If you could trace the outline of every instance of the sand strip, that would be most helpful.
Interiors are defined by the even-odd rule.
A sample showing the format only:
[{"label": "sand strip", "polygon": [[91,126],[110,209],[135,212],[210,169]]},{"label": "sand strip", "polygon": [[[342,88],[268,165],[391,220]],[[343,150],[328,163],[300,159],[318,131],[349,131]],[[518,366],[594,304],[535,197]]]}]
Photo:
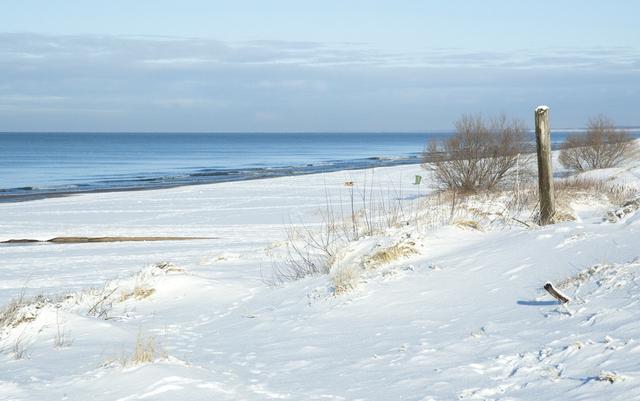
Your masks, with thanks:
[{"label": "sand strip", "polygon": [[96,237],[79,237],[72,236],[68,237],[57,237],[46,240],[24,239],[11,239],[3,241],[0,241],[0,244],[21,244],[44,243],[66,244],[87,243],[127,242],[158,241],[176,241],[191,240],[214,239],[219,239],[215,237],[183,237],[161,236],[142,236],[138,237],[120,236]]}]

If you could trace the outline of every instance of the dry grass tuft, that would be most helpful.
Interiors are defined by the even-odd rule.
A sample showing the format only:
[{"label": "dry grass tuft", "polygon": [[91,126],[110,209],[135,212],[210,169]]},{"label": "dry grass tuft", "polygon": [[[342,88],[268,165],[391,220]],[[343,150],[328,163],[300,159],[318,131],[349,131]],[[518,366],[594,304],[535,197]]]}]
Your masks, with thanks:
[{"label": "dry grass tuft", "polygon": [[617,382],[624,381],[624,376],[620,375],[615,372],[603,371],[601,371],[599,375],[596,378],[597,381],[606,381],[612,384]]},{"label": "dry grass tuft", "polygon": [[332,275],[331,279],[333,286],[335,295],[343,294],[354,289],[357,285],[360,279],[360,275],[361,273],[360,268],[345,268],[339,270]]},{"label": "dry grass tuft", "polygon": [[[27,298],[22,294],[17,298],[10,301],[5,307],[0,310],[0,329],[6,327],[13,328],[25,323],[31,322],[37,318],[39,310],[43,308],[47,302],[46,298],[41,295],[31,298]],[[28,307],[33,306],[32,309]]]},{"label": "dry grass tuft", "polygon": [[358,284],[364,271],[368,269],[372,270],[384,265],[391,263],[401,258],[410,256],[417,253],[416,244],[412,241],[407,242],[400,242],[394,245],[378,250],[371,255],[363,258],[361,263],[355,263],[332,270],[331,280],[334,294],[339,295],[353,290]]},{"label": "dry grass tuft", "polygon": [[162,262],[156,263],[154,267],[165,273],[182,273],[186,271],[185,269],[178,266],[170,262],[164,261],[160,261]]},{"label": "dry grass tuft", "polygon": [[454,221],[454,223],[453,224],[459,227],[463,228],[467,228],[479,231],[483,231],[481,225],[477,221],[473,220],[470,220],[461,219]]},{"label": "dry grass tuft", "polygon": [[18,336],[11,347],[11,352],[15,360],[20,360],[28,358],[28,354],[27,347],[25,343],[25,341],[22,336]]},{"label": "dry grass tuft", "polygon": [[392,246],[379,250],[372,255],[364,259],[363,264],[366,268],[372,269],[383,265],[388,264],[401,258],[409,256],[417,253],[414,242],[409,242],[407,243],[398,243]]},{"label": "dry grass tuft", "polygon": [[141,286],[136,286],[133,290],[129,292],[125,292],[121,293],[120,298],[120,302],[123,302],[131,298],[133,298],[137,300],[141,300],[149,297],[157,291],[153,288]]},{"label": "dry grass tuft", "polygon": [[605,180],[599,179],[577,177],[555,180],[554,185],[556,193],[556,197],[560,200],[568,201],[578,198],[602,197],[615,206],[619,206],[631,199],[638,197],[639,193],[635,188],[618,184],[614,184]]},{"label": "dry grass tuft", "polygon": [[582,270],[572,276],[568,277],[557,284],[557,287],[561,289],[566,289],[572,287],[577,287],[586,282],[592,279],[595,275],[604,273],[610,270],[615,266],[606,264],[598,264]]},{"label": "dry grass tuft", "polygon": [[141,331],[137,335],[134,351],[129,357],[124,356],[122,362],[122,366],[133,365],[138,365],[153,362],[160,358],[166,358],[166,353],[161,348],[155,336],[151,334],[147,334]]},{"label": "dry grass tuft", "polygon": [[557,206],[556,212],[553,217],[553,222],[556,223],[575,221],[577,219],[575,215],[571,212],[567,206],[561,204]]},{"label": "dry grass tuft", "polygon": [[615,223],[628,216],[636,212],[640,207],[640,198],[635,198],[637,199],[630,200],[621,205],[621,207],[615,210],[608,212],[604,219],[609,222]]}]

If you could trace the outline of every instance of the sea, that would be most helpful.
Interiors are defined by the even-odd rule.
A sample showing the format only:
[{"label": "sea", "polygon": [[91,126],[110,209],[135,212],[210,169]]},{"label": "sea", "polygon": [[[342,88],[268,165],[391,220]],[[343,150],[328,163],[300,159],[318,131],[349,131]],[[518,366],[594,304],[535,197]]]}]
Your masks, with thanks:
[{"label": "sea", "polygon": [[[432,140],[441,141],[451,136],[453,132],[407,133],[139,133],[18,133],[0,132],[0,201],[10,202],[89,192],[153,189],[179,186],[263,178],[418,163],[425,144]],[[568,132],[553,132],[553,142],[557,144],[563,141]],[[634,136],[640,136],[640,132],[634,131]]]}]

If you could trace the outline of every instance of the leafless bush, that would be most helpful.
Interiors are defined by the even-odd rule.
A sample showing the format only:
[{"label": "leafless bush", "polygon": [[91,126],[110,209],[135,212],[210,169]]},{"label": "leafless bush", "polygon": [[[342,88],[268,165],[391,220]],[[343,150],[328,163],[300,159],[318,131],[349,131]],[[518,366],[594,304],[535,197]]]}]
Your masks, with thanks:
[{"label": "leafless bush", "polygon": [[318,274],[327,274],[332,266],[338,251],[351,241],[383,232],[387,229],[405,224],[410,217],[406,212],[402,203],[402,188],[392,187],[375,189],[372,172],[370,177],[365,176],[359,181],[348,181],[338,195],[339,201],[335,201],[327,189],[325,192],[325,206],[320,210],[321,222],[314,225],[290,223],[286,228],[287,237],[284,261],[274,264],[271,277],[264,280],[269,284],[274,285]]},{"label": "leafless bush", "polygon": [[530,156],[527,152],[527,132],[522,122],[515,120],[510,120],[503,116],[486,121],[479,115],[474,116],[466,115],[456,122],[456,133],[441,145],[433,141],[427,145],[423,153],[423,167],[433,173],[436,183],[444,189],[449,189],[464,192],[473,192],[492,189],[507,179],[514,178],[527,167]]},{"label": "leafless bush", "polygon": [[112,311],[113,307],[114,300],[112,296],[119,288],[118,286],[111,288],[107,285],[101,289],[95,302],[87,311],[87,315],[91,316],[105,319],[105,320],[109,318],[109,313]]},{"label": "leafless bush", "polygon": [[604,116],[599,116],[589,120],[586,133],[576,134],[568,136],[560,151],[559,160],[564,167],[575,172],[581,172],[592,169],[615,167],[631,153],[634,147],[634,142],[628,132],[616,128],[612,120]]}]

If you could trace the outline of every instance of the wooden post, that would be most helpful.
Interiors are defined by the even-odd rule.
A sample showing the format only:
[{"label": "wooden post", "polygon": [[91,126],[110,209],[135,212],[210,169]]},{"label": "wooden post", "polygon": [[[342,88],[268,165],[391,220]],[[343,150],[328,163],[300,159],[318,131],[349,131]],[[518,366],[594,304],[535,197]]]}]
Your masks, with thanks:
[{"label": "wooden post", "polygon": [[570,301],[570,298],[558,290],[554,288],[554,287],[551,282],[546,282],[543,288],[551,295],[555,298],[562,304],[566,303]]},{"label": "wooden post", "polygon": [[555,213],[555,204],[552,165],[551,152],[551,144],[549,120],[549,108],[546,106],[538,106],[535,111],[535,124],[537,148],[538,173],[539,183],[540,215],[540,225],[552,224]]}]

